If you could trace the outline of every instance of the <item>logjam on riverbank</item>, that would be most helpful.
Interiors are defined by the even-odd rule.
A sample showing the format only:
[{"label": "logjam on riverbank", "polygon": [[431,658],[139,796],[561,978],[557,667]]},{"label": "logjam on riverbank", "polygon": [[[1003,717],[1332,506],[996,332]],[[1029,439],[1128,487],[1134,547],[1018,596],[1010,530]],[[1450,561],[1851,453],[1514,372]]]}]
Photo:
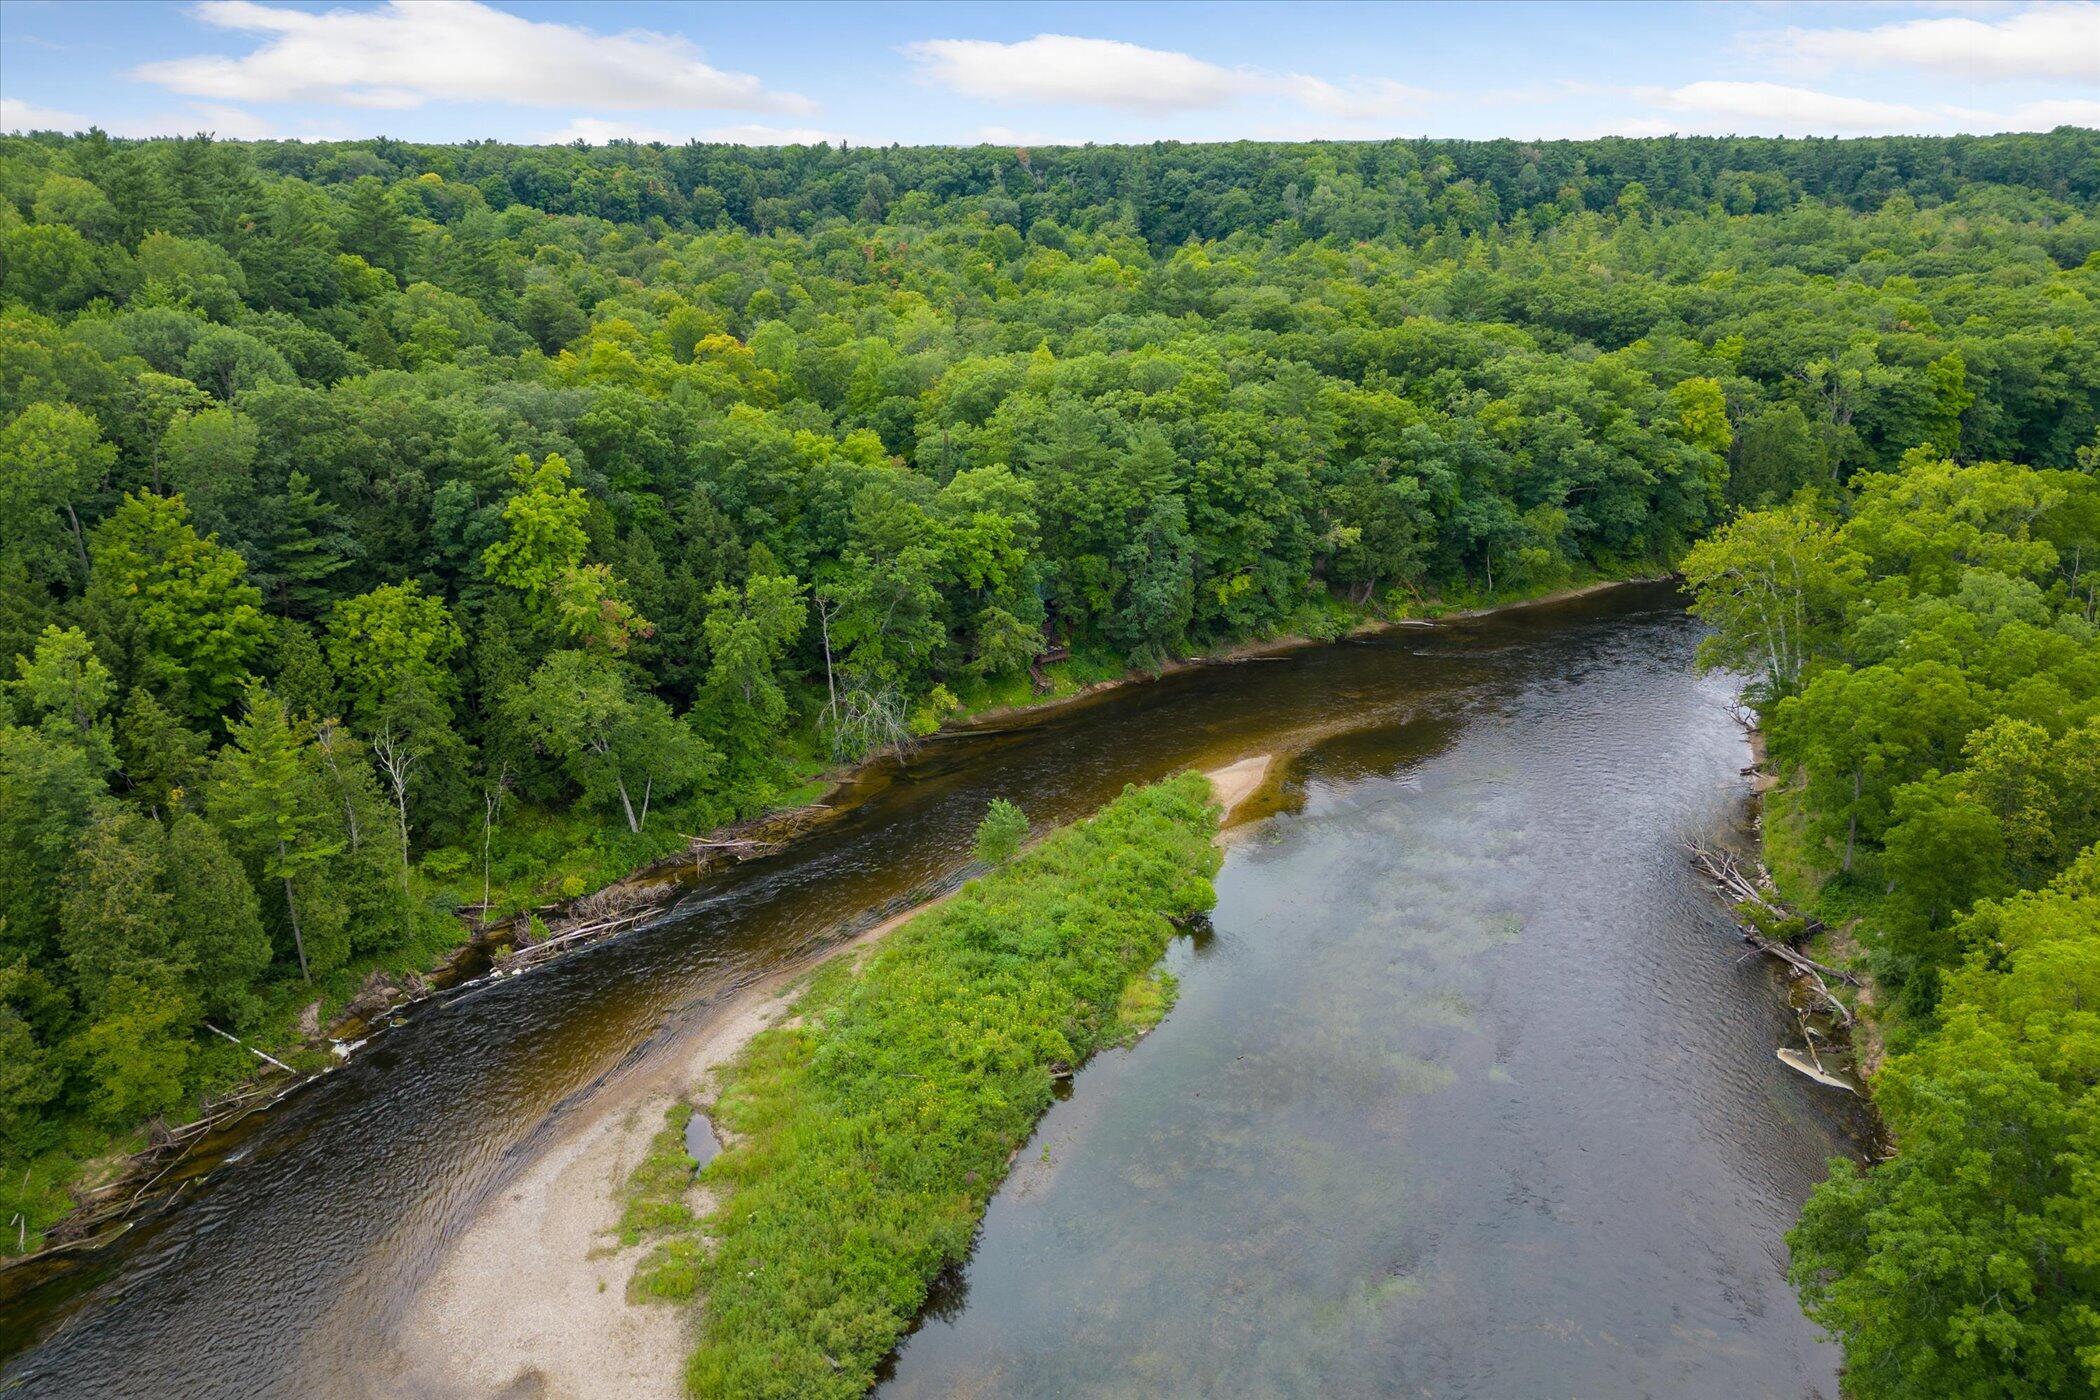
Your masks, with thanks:
[{"label": "logjam on riverbank", "polygon": [[[1871,991],[1857,973],[1816,960],[1800,949],[1792,937],[1773,937],[1771,932],[1797,932],[1802,940],[1826,931],[1820,921],[1792,910],[1776,890],[1760,858],[1747,863],[1732,851],[1693,840],[1684,844],[1692,865],[1727,902],[1742,940],[1756,951],[1779,962],[1803,998],[1794,1004],[1805,1048],[1777,1047],[1778,1061],[1817,1083],[1867,1097],[1865,1081],[1872,1068],[1868,1053],[1874,1038],[1849,1001],[1832,988],[1833,981],[1853,988],[1863,1004]],[[1732,713],[1750,737],[1754,762],[1742,772],[1754,776],[1751,797],[1761,830],[1765,795],[1779,780],[1768,770],[1762,735],[1753,716],[1738,703]],[[1857,1080],[1823,1061],[1825,1049],[1852,1063]],[[1810,1011],[1829,1021],[1828,1032],[1818,1028]]]},{"label": "logjam on riverbank", "polygon": [[[1694,842],[1686,844],[1694,866],[1734,905],[1750,905],[1778,921],[1799,923],[1808,934],[1821,930],[1820,922],[1798,916],[1780,904],[1760,872],[1756,879],[1745,873],[1734,854]],[[1862,980],[1854,973],[1813,960],[1789,943],[1766,936],[1752,919],[1738,916],[1737,927],[1745,943],[1785,964],[1795,979],[1808,985],[1836,1020],[1849,1028],[1854,1019],[1851,1008],[1830,989],[1827,978],[1858,987]]]}]

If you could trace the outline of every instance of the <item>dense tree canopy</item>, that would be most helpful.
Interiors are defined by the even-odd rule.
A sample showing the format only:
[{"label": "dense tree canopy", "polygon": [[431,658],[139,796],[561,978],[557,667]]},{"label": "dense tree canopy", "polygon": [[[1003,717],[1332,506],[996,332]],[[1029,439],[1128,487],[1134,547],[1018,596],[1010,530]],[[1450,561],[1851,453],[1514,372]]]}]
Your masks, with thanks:
[{"label": "dense tree canopy", "polygon": [[2068,128],[2046,136],[1860,141],[1697,140],[874,150],[121,141],[99,134],[0,139],[0,1147],[0,1213],[55,1214],[54,1164],[100,1148],[79,1125],[119,1128],[242,1073],[243,1055],[203,1028],[284,1033],[307,1000],[456,927],[462,869],[554,867],[559,892],[686,831],[764,810],[822,764],[927,731],[960,702],[1019,696],[1051,657],[1110,671],[1289,629],[1331,636],[1355,616],[1674,564],[1737,507],[1763,508],[1692,555],[1727,663],[1766,672],[1777,744],[1807,766],[1819,831],[1893,870],[1914,907],[1904,965],[1953,970],[1965,945],[1947,932],[1976,899],[2032,886],[2093,838],[2089,798],[2033,774],[2090,771],[2092,559],[2100,517],[2089,486],[2100,411],[2100,144]]},{"label": "dense tree canopy", "polygon": [[1864,1397],[2087,1395],[2100,1386],[2100,1000],[2100,643],[2093,620],[2092,523],[2100,485],[2090,473],[1951,459],[1928,442],[1889,472],[1860,473],[1834,501],[1813,496],[1738,517],[1693,548],[1685,565],[1702,613],[1715,624],[1708,659],[1754,671],[1771,750],[1793,782],[1774,798],[1766,829],[1791,842],[1797,821],[1811,873],[1827,874],[1818,912],[1852,929],[1891,1005],[1876,1018],[1899,1052],[1875,1078],[1875,1097],[1900,1152],[1868,1170],[1840,1160],[1792,1233],[1793,1272],[1811,1314],[1846,1344],[1848,1392]]}]

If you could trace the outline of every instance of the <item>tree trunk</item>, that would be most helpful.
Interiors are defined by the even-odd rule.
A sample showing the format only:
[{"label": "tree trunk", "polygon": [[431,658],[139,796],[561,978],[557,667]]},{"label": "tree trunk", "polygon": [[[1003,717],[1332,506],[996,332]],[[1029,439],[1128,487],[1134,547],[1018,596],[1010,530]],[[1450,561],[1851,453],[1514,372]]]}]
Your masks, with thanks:
[{"label": "tree trunk", "polygon": [[1848,822],[1845,851],[1841,867],[1842,872],[1849,873],[1852,865],[1856,838],[1857,818],[1857,807],[1862,787],[1862,772],[1856,767],[1854,776],[1852,808],[1848,815]]},{"label": "tree trunk", "polygon": [[828,628],[830,610],[823,600],[818,600],[817,609],[820,620],[820,628],[826,668],[827,689],[829,700],[827,711],[833,723],[837,721],[837,698]]},{"label": "tree trunk", "polygon": [[409,823],[406,794],[406,780],[415,760],[414,755],[397,740],[390,726],[384,728],[374,743],[374,750],[388,779],[397,806],[397,826],[400,840],[401,874],[404,899],[412,903],[409,863]]},{"label": "tree trunk", "polygon": [[637,822],[635,812],[623,779],[616,777],[616,785],[623,808],[627,823],[631,833],[638,833],[640,828]]},{"label": "tree trunk", "polygon": [[495,802],[493,798],[485,799],[484,842],[484,897],[482,903],[482,917],[485,923],[488,917],[488,908],[491,896],[490,881],[490,850]]},{"label": "tree trunk", "polygon": [[348,787],[337,764],[334,742],[335,734],[335,722],[331,720],[322,723],[315,736],[316,745],[322,753],[339,790],[345,812],[346,828],[351,849],[357,851],[361,844],[361,833]]},{"label": "tree trunk", "polygon": [[[288,873],[282,877],[289,916],[295,941],[295,947],[301,969],[302,979],[310,984],[311,980],[307,957],[303,942],[303,936],[297,912],[293,881]],[[286,852],[284,842],[280,839],[278,849],[280,864],[284,861]]]},{"label": "tree trunk", "polygon": [[77,552],[85,571],[91,568],[89,557],[84,545],[81,527],[73,505],[69,502],[66,507]]},{"label": "tree trunk", "polygon": [[410,889],[409,828],[404,789],[397,786],[397,802],[398,824],[401,846],[401,872],[404,898],[412,903],[413,897]]}]

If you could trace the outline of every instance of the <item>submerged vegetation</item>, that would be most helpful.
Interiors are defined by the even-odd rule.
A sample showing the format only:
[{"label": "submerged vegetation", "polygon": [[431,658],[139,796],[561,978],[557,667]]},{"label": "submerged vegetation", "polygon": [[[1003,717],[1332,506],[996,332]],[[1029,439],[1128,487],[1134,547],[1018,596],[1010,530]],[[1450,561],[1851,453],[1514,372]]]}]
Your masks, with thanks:
[{"label": "submerged vegetation", "polygon": [[1700,612],[1717,626],[1707,657],[1751,671],[1773,762],[1790,783],[1766,807],[1766,855],[1784,890],[1858,945],[1882,999],[1868,1008],[1894,1054],[1874,1080],[1875,1098],[1899,1149],[1894,1159],[1865,1169],[1840,1159],[1791,1234],[1792,1270],[1810,1315],[1845,1342],[1847,1392],[1861,1397],[2080,1395],[2100,1390],[2100,846],[2100,646],[2095,627],[2100,490],[2090,449],[2074,471],[1956,460],[1922,446],[1891,471],[1857,475],[1844,491],[1741,516],[1692,551],[1685,566]]},{"label": "submerged vegetation", "polygon": [[1216,815],[1206,779],[1185,775],[1145,788],[1130,788],[1092,819],[1056,832],[891,933],[860,970],[838,960],[819,973],[782,1026],[762,1033],[726,1071],[713,1115],[729,1142],[699,1178],[723,1198],[711,1215],[692,1221],[677,1190],[664,1190],[662,1161],[684,1161],[674,1117],[633,1185],[624,1229],[630,1238],[666,1231],[636,1272],[636,1291],[655,1297],[703,1296],[701,1343],[688,1368],[691,1389],[706,1396],[857,1396],[915,1317],[936,1275],[963,1260],[980,1217],[1063,1074],[1159,1019],[1168,994],[1150,973],[1179,922],[1210,909]]}]

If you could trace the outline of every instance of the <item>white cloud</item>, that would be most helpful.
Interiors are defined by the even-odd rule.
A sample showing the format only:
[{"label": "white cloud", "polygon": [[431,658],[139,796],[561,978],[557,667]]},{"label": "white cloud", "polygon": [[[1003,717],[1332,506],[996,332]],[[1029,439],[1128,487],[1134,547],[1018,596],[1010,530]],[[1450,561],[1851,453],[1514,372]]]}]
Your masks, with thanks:
[{"label": "white cloud", "polygon": [[1819,134],[1926,130],[1941,125],[1941,117],[1917,107],[1845,96],[1768,82],[1702,81],[1656,94],[1657,104],[1691,119],[1676,124],[1674,130],[1689,131],[1795,134]]},{"label": "white cloud", "polygon": [[543,144],[566,144],[580,140],[596,146],[618,138],[642,143],[659,142],[667,144],[681,144],[687,138],[664,128],[628,121],[585,116],[578,116],[560,129],[547,132],[536,139]]},{"label": "white cloud", "polygon": [[46,108],[11,98],[0,98],[0,131],[55,130],[75,132],[99,125],[112,136],[142,138],[208,131],[225,140],[253,140],[279,138],[332,139],[311,126],[295,134],[247,110],[223,104],[191,103],[181,109],[142,117],[119,117],[101,121],[79,114]]},{"label": "white cloud", "polygon": [[36,130],[54,130],[72,132],[82,130],[93,124],[89,119],[72,113],[44,107],[9,97],[0,97],[0,131],[21,132]]},{"label": "white cloud", "polygon": [[2062,125],[2100,128],[2100,100],[2068,98],[2038,100],[2024,103],[2011,114],[2010,124],[1998,129],[2017,131],[2046,131]]},{"label": "white cloud", "polygon": [[[841,134],[816,129],[799,127],[784,128],[754,123],[743,123],[710,128],[698,134],[701,141],[760,146],[829,144],[838,145],[847,140]],[[854,145],[870,145],[878,143],[855,140]]]},{"label": "white cloud", "polygon": [[1922,107],[1866,100],[1769,83],[1700,82],[1673,89],[1638,89],[1624,93],[1672,115],[1652,111],[1600,122],[1580,121],[1554,130],[1533,132],[1532,136],[1582,140],[1607,135],[1634,137],[1694,134],[1826,135],[1831,134],[1980,134],[2048,130],[2061,125],[2100,126],[2100,101],[2077,98],[2038,99],[1997,111],[1945,104]]},{"label": "white cloud", "polygon": [[1994,111],[1963,107],[1947,107],[1948,129],[1973,134],[2036,131],[2044,131],[2065,125],[2088,127],[2100,126],[2100,100],[2059,98],[2024,102],[2009,111]]},{"label": "white cloud", "polygon": [[621,120],[586,116],[574,118],[563,128],[543,134],[538,140],[546,144],[565,144],[579,140],[597,146],[618,139],[679,146],[690,140],[760,146],[797,144],[808,145],[826,142],[837,146],[844,139],[837,134],[810,128],[784,128],[761,124],[746,123],[680,130]]},{"label": "white cloud", "polygon": [[1021,147],[1075,147],[1089,144],[1084,140],[1058,136],[1037,130],[1020,130],[1002,125],[995,124],[978,127],[970,139],[973,144]]},{"label": "white cloud", "polygon": [[1044,102],[1109,106],[1154,111],[1187,110],[1225,105],[1260,83],[1259,74],[1224,69],[1184,53],[1153,49],[1119,41],[1044,34],[1016,43],[945,39],[905,44],[904,53],[920,65],[925,77],[963,95],[1007,102]]},{"label": "white cloud", "polygon": [[205,55],[143,64],[133,75],[193,97],[224,101],[325,101],[360,107],[407,108],[432,100],[492,101],[533,106],[587,105],[614,108],[714,108],[791,112],[813,110],[807,98],[767,90],[756,77],[713,69],[684,38],[638,30],[608,36],[570,25],[528,20],[474,0],[391,0],[377,9],[313,12],[244,0],[202,0],[190,13],[214,27],[269,37],[245,56]]},{"label": "white cloud", "polygon": [[1329,119],[1319,128],[1326,133],[1348,134],[1351,124],[1372,125],[1420,112],[1430,93],[1389,79],[1351,77],[1337,82],[1307,74],[1221,67],[1181,52],[1148,48],[1122,41],[1044,34],[1013,43],[972,40],[931,40],[905,45],[903,52],[920,66],[922,77],[961,95],[1009,104],[1050,104],[1107,107],[1157,114],[1222,108],[1249,99],[1279,100]]},{"label": "white cloud", "polygon": [[2047,78],[2100,82],[2100,4],[2049,4],[1988,20],[1961,16],[1910,20],[1863,29],[1786,29],[1777,38],[1778,49],[1815,67],[1841,65],[1915,68],[1985,80],[2027,80]]},{"label": "white cloud", "polygon": [[259,140],[290,136],[281,126],[245,110],[225,104],[192,103],[184,114],[158,120],[156,134],[168,131],[170,122],[175,129],[185,131],[208,130],[223,140]]},{"label": "white cloud", "polygon": [[1285,90],[1306,107],[1344,120],[1371,122],[1419,114],[1423,110],[1432,93],[1387,79],[1351,79],[1339,84],[1307,75],[1293,74],[1284,80]]}]

